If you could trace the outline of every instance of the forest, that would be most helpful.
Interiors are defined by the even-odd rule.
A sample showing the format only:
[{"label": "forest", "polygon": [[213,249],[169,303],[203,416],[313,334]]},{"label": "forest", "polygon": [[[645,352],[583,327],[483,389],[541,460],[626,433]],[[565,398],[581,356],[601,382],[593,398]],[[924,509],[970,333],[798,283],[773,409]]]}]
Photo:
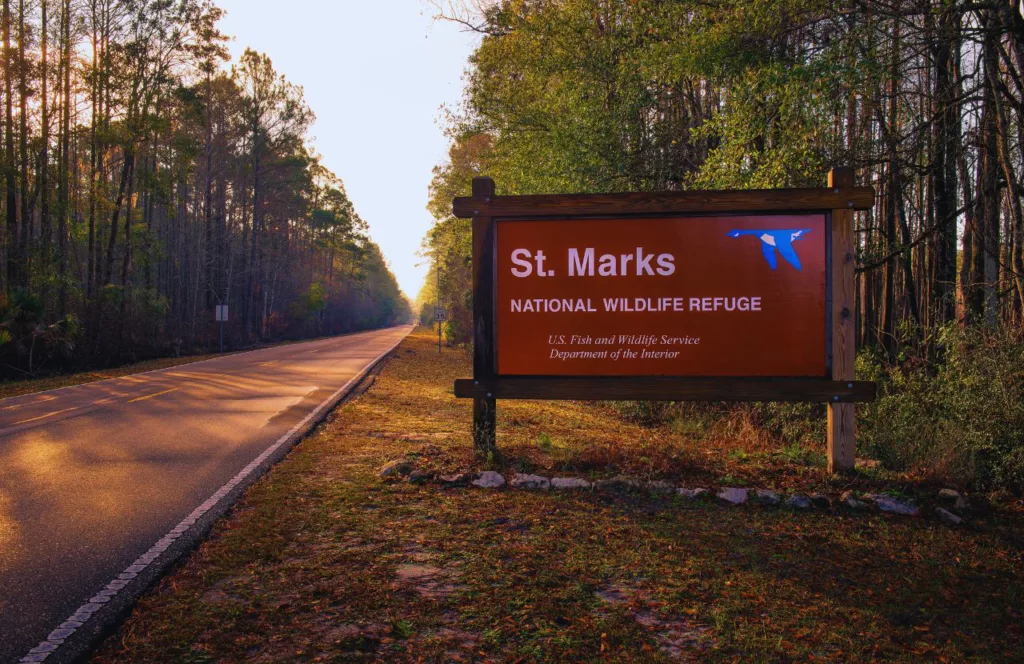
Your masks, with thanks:
[{"label": "forest", "polygon": [[299,89],[276,71],[269,56],[249,50],[231,63],[218,24],[222,13],[211,0],[2,0],[3,68],[0,167],[4,201],[0,208],[0,377],[13,378],[87,365],[110,365],[147,357],[215,348],[218,336],[215,306],[230,305],[225,337],[232,349],[266,341],[332,334],[392,324],[408,316],[408,304],[338,177],[324,166],[308,140],[314,116]]},{"label": "forest", "polygon": [[[469,222],[451,217],[451,198],[469,193],[473,175],[491,175],[500,194],[514,194],[823,186],[829,167],[855,167],[857,184],[874,186],[877,205],[856,218],[858,377],[879,381],[881,399],[858,413],[863,452],[890,466],[936,475],[968,485],[1024,489],[1024,113],[1024,17],[1020,0],[767,0],[714,2],[641,0],[482,0],[475,2],[435,2],[437,15],[481,36],[469,64],[464,104],[448,113],[449,159],[436,167],[428,204],[436,223],[423,241],[433,269],[419,300],[426,306],[437,300],[449,309],[448,342],[461,345],[471,339]],[[825,439],[815,407],[623,404],[624,414],[646,420],[717,415],[748,420],[790,444]]]}]

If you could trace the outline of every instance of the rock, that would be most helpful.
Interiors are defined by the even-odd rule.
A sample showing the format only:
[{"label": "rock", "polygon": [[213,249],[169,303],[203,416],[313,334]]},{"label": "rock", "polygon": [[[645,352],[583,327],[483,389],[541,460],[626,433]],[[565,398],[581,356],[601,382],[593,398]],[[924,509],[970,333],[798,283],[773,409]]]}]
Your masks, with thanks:
[{"label": "rock", "polygon": [[818,493],[810,495],[810,501],[813,506],[822,509],[830,509],[832,505],[830,498],[824,494]]},{"label": "rock", "polygon": [[501,474],[494,471],[482,471],[476,479],[471,482],[472,485],[482,488],[499,488],[505,485],[505,479]]},{"label": "rock", "polygon": [[865,497],[873,501],[880,510],[886,512],[910,516],[915,516],[919,514],[919,508],[912,502],[906,500],[902,500],[885,494],[873,494]]},{"label": "rock", "polygon": [[698,500],[708,495],[709,494],[709,490],[705,488],[696,488],[692,489],[680,488],[676,490],[678,495],[691,500]]},{"label": "rock", "polygon": [[593,483],[594,488],[602,490],[615,491],[635,490],[641,487],[641,483],[633,479],[620,475],[609,479],[599,480]]},{"label": "rock", "polygon": [[643,487],[652,493],[661,493],[665,494],[672,493],[675,489],[675,487],[666,481],[649,481]]},{"label": "rock", "polygon": [[811,507],[811,500],[806,496],[802,494],[795,494],[785,500],[784,505],[787,507],[804,510]]},{"label": "rock", "polygon": [[755,497],[756,501],[762,504],[770,506],[776,506],[781,502],[781,498],[779,494],[771,490],[763,489],[757,489],[755,492]]},{"label": "rock", "polygon": [[403,459],[388,462],[378,472],[378,476],[382,478],[397,476],[399,475],[404,476],[408,475],[412,472],[414,467],[411,461]]},{"label": "rock", "polygon": [[717,497],[722,500],[731,504],[741,504],[746,502],[748,498],[748,494],[749,490],[744,488],[733,488],[727,487],[719,490]]},{"label": "rock", "polygon": [[962,512],[969,508],[968,503],[964,496],[957,491],[952,489],[945,488],[939,491],[938,498],[940,503],[958,512]]},{"label": "rock", "polygon": [[417,470],[410,473],[408,477],[409,483],[419,485],[425,484],[434,478],[431,473]]},{"label": "rock", "polygon": [[557,477],[551,479],[551,487],[555,489],[588,489],[592,487],[592,483],[589,481],[582,478],[570,477]]},{"label": "rock", "polygon": [[943,523],[952,526],[960,525],[963,521],[963,519],[957,515],[941,507],[936,507],[935,510],[936,514]]},{"label": "rock", "polygon": [[510,482],[511,488],[530,489],[549,489],[551,485],[550,479],[542,476],[529,474],[517,474]]},{"label": "rock", "polygon": [[466,473],[455,473],[453,474],[439,476],[438,479],[443,486],[467,486],[471,479],[470,475]]},{"label": "rock", "polygon": [[867,503],[858,499],[853,491],[847,490],[841,494],[840,499],[841,504],[848,508],[855,510],[863,509],[867,507]]}]

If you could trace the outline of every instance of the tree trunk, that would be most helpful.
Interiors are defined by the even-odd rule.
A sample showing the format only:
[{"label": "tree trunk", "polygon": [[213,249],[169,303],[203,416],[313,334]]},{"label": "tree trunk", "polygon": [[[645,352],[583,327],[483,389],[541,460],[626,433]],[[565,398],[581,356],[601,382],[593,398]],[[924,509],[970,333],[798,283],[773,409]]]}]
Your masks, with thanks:
[{"label": "tree trunk", "polygon": [[894,357],[896,352],[895,321],[895,291],[897,212],[903,194],[900,177],[895,133],[897,129],[899,94],[898,84],[899,74],[900,27],[899,20],[894,20],[891,67],[889,77],[889,117],[887,121],[879,117],[884,132],[888,155],[885,212],[885,250],[889,257],[885,264],[883,302],[882,343],[890,358]]},{"label": "tree trunk", "polygon": [[[972,241],[973,251],[970,274],[972,289],[968,310],[973,321],[994,327],[998,316],[998,299],[997,294],[1000,191],[999,185],[997,127],[995,107],[995,90],[985,81],[982,87],[983,91],[980,126],[980,138],[976,193],[977,199]],[[986,72],[998,70],[998,46],[991,13],[985,10],[980,17],[984,30],[983,43],[983,64]]]},{"label": "tree trunk", "polygon": [[256,318],[261,282],[261,247],[262,225],[260,209],[260,156],[258,146],[259,139],[258,134],[259,128],[257,124],[252,130],[253,140],[252,151],[253,188],[252,203],[252,229],[249,282],[246,326],[248,331],[252,336],[257,337],[262,326],[262,321],[257,324]]},{"label": "tree trunk", "polygon": [[71,33],[72,9],[71,0],[65,0],[62,16],[63,22],[63,42],[64,80],[63,85],[64,99],[63,103],[60,190],[60,215],[58,219],[58,265],[59,285],[58,310],[61,317],[67,314],[67,286],[69,223],[71,213],[70,204],[70,139],[71,125],[70,120],[71,98],[71,58],[72,54]]},{"label": "tree trunk", "polygon": [[48,0],[41,0],[41,130],[40,184],[38,188],[40,193],[40,244],[43,255],[47,255],[51,248],[52,236],[50,214],[49,150],[50,133],[49,126],[48,74],[49,70],[48,55]]},{"label": "tree trunk", "polygon": [[205,242],[203,254],[204,260],[202,264],[205,270],[206,278],[205,299],[205,309],[209,311],[213,309],[215,297],[216,249],[214,245],[213,220],[213,153],[212,130],[212,63],[210,63],[206,78],[205,123],[205,175],[204,202]]},{"label": "tree trunk", "polygon": [[30,207],[29,176],[28,123],[28,66],[25,56],[26,41],[25,8],[25,0],[19,0],[18,63],[19,84],[18,89],[19,98],[20,130],[19,141],[20,163],[20,231],[18,252],[22,261],[22,286],[28,289],[30,276],[30,255],[28,247],[33,215]]},{"label": "tree trunk", "polygon": [[953,76],[953,50],[958,43],[951,7],[943,0],[939,0],[938,25],[932,44],[932,58],[935,72],[934,93],[932,99],[932,143],[933,155],[930,175],[935,211],[936,229],[933,236],[934,258],[934,297],[937,307],[938,323],[955,319],[955,306],[957,221],[956,217],[957,195],[955,151],[960,142],[960,124],[956,106],[956,94]]},{"label": "tree trunk", "polygon": [[135,177],[134,158],[128,175],[127,194],[125,202],[126,210],[124,221],[124,240],[123,257],[121,273],[121,284],[124,291],[124,297],[122,301],[122,310],[127,299],[129,280],[131,269],[133,249],[132,240],[133,205]]},{"label": "tree trunk", "polygon": [[13,72],[10,39],[11,18],[9,0],[3,0],[2,11],[2,24],[4,47],[5,111],[5,182],[6,200],[7,256],[7,277],[8,289],[20,288],[22,284],[21,269],[24,262],[18,251],[18,225],[16,195],[16,177],[12,99],[12,84]]},{"label": "tree trunk", "polygon": [[1006,236],[1006,245],[1009,251],[1009,260],[1004,263],[1008,272],[1011,276],[1017,291],[1018,301],[1024,302],[1024,251],[1024,210],[1021,202],[1023,194],[1010,151],[1008,135],[1009,128],[1008,113],[1002,102],[998,89],[998,71],[988,71],[988,86],[993,89],[993,108],[997,117],[998,150],[1000,163],[1007,186],[1006,196],[1009,228]]},{"label": "tree trunk", "polygon": [[91,98],[90,141],[90,177],[88,210],[86,298],[91,305],[95,297],[95,285],[97,266],[96,220],[99,172],[101,167],[100,162],[101,157],[98,140],[98,131],[99,116],[102,112],[100,95],[101,89],[99,68],[101,60],[99,54],[100,42],[99,38],[100,18],[97,12],[97,0],[92,0],[91,5],[92,33],[92,74],[90,94]]},{"label": "tree trunk", "polygon": [[114,209],[111,219],[103,281],[103,285],[109,285],[112,281],[115,250],[121,209],[124,203],[125,193],[129,178],[134,166],[134,152],[130,146],[125,149],[117,197],[114,203]]}]

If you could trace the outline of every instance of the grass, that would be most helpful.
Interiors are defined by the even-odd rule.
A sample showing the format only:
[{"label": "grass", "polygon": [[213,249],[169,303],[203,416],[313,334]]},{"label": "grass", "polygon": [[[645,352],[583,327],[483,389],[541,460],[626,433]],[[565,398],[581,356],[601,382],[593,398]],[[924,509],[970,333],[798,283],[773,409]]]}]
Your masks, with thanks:
[{"label": "grass", "polygon": [[[401,345],[368,392],[344,406],[254,487],[182,567],[159,584],[93,658],[95,662],[434,662],[903,661],[1015,661],[1024,647],[1023,515],[1011,504],[984,509],[966,527],[950,529],[931,519],[722,506],[631,494],[491,491],[380,480],[375,470],[400,456],[415,459],[418,468],[440,473],[479,468],[471,453],[469,404],[452,398],[451,381],[470,374],[469,356],[449,349],[439,359],[427,333],[417,333]],[[753,486],[832,491],[850,486],[923,495],[932,487],[876,469],[840,480],[826,475],[813,451],[707,439],[696,443],[669,429],[623,423],[612,406],[565,402],[501,402],[498,439],[505,458],[502,468],[601,477],[621,473],[667,479],[685,486],[719,486],[723,478]]]}]

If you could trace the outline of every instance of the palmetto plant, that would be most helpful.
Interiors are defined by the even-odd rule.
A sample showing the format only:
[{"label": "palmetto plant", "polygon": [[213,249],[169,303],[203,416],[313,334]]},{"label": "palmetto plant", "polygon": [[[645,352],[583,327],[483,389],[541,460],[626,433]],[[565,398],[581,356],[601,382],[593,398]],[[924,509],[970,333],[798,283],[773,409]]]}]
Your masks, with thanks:
[{"label": "palmetto plant", "polygon": [[38,296],[20,290],[14,292],[8,297],[0,299],[0,361],[6,367],[32,376],[51,359],[69,357],[73,350],[80,328],[76,317],[70,314],[48,325],[43,318],[43,304]]}]

